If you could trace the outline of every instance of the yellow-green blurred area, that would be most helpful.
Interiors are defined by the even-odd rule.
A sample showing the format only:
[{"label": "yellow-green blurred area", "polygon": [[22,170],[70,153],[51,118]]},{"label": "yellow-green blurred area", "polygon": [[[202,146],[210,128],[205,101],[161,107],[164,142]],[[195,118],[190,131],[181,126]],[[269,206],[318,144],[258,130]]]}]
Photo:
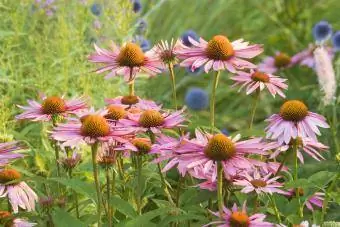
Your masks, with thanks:
[{"label": "yellow-green blurred area", "polygon": [[[140,20],[146,20],[146,30],[140,34],[153,45],[162,40],[176,39],[189,29],[193,30],[200,36],[207,40],[217,34],[225,35],[231,40],[242,38],[253,43],[264,44],[265,53],[253,60],[257,64],[267,55],[273,55],[277,50],[292,55],[306,48],[313,40],[311,31],[314,24],[323,19],[332,24],[334,30],[340,29],[339,15],[340,5],[337,0],[316,1],[312,0],[162,0],[141,0],[142,6],[141,12],[135,13],[130,0],[100,0],[96,1],[84,0],[56,0],[50,5],[40,6],[46,1],[22,0],[0,0],[0,77],[1,93],[0,132],[3,137],[13,136],[24,127],[23,123],[15,123],[13,116],[18,113],[17,104],[25,104],[27,99],[37,99],[39,94],[72,96],[83,95],[90,97],[91,102],[97,109],[104,105],[104,98],[113,97],[127,91],[127,87],[122,78],[105,80],[103,75],[98,75],[93,72],[97,66],[87,62],[87,55],[94,51],[93,42],[102,47],[107,47],[112,39],[119,44],[134,38]],[[277,111],[283,100],[279,96],[275,99],[263,92],[255,119],[254,131],[247,131],[251,107],[255,97],[242,91],[238,93],[236,88],[231,88],[230,73],[222,72],[217,94],[217,127],[232,132],[240,132],[246,136],[251,134],[262,135],[265,124],[264,119]],[[324,108],[321,103],[322,94],[318,85],[316,75],[312,69],[301,67],[296,67],[277,73],[283,77],[288,78],[289,89],[286,93],[287,98],[302,99],[308,104],[311,110],[333,117],[331,108]],[[169,108],[171,107],[171,85],[168,73],[166,72],[154,78],[139,77],[136,82],[136,93],[145,98],[151,98]],[[192,75],[182,68],[175,69],[179,102],[183,106],[185,93],[192,87],[199,87],[210,93],[213,74]],[[199,112],[189,111],[191,130],[198,125],[208,126],[209,113],[207,109]],[[100,12],[94,15],[93,4],[99,5]],[[335,61],[334,66],[339,77],[339,61]],[[329,134],[329,143],[333,140]],[[320,139],[326,142],[328,137]]]}]

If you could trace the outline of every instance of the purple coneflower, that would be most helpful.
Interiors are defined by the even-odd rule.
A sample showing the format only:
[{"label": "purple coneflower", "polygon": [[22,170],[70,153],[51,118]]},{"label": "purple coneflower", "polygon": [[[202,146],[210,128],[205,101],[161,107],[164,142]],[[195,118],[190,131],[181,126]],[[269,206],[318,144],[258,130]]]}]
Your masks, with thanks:
[{"label": "purple coneflower", "polygon": [[308,137],[316,141],[316,134],[320,135],[319,127],[325,128],[329,128],[329,126],[326,122],[326,120],[323,116],[309,111],[307,106],[301,101],[295,100],[288,100],[282,105],[278,114],[274,114],[267,119],[269,123],[266,129],[267,137],[278,141],[279,145],[283,143],[288,144],[292,139],[296,139],[298,136],[303,137]]},{"label": "purple coneflower", "polygon": [[127,43],[121,47],[116,46],[112,41],[111,50],[102,49],[95,45],[94,45],[96,53],[90,55],[88,58],[90,62],[103,64],[103,66],[95,71],[98,73],[103,73],[101,72],[112,71],[104,78],[109,78],[113,77],[117,75],[123,75],[126,81],[133,81],[137,73],[144,72],[149,74],[153,76],[161,72],[162,64],[154,53],[149,51],[143,54],[141,47],[134,43],[130,42]]},{"label": "purple coneflower", "polygon": [[[298,151],[297,155],[302,164],[304,161],[304,157],[303,159],[302,151],[309,155],[318,161],[324,160],[324,157],[318,152],[322,151],[321,152],[325,151],[329,148],[328,147],[321,143],[310,138],[302,137],[298,137],[297,136],[296,141]],[[282,153],[287,152],[292,145],[292,141],[288,144],[279,144],[275,143],[275,142],[271,143],[271,149],[272,149],[276,150],[271,154],[270,158],[275,158]]]},{"label": "purple coneflower", "polygon": [[205,174],[212,170],[212,181],[216,181],[217,173],[217,162],[220,161],[222,165],[224,174],[226,178],[236,175],[245,169],[249,169],[264,164],[261,162],[244,157],[247,154],[257,154],[264,155],[268,154],[262,150],[261,137],[243,141],[238,141],[239,137],[231,138],[221,134],[217,134],[213,135],[196,130],[196,138],[190,140],[188,139],[184,139],[181,145],[174,151],[177,155],[165,166],[165,170],[171,168],[177,164],[181,169],[181,173],[198,167],[203,168]]},{"label": "purple coneflower", "polygon": [[276,193],[282,194],[286,194],[288,193],[278,188],[284,187],[283,186],[283,184],[276,181],[281,177],[272,177],[273,173],[270,173],[262,177],[258,171],[254,171],[252,175],[246,172],[242,174],[241,175],[245,178],[243,179],[239,179],[234,181],[234,184],[243,187],[241,191],[243,193],[247,193],[255,191],[258,194],[263,193],[267,193],[271,194]]},{"label": "purple coneflower", "polygon": [[220,35],[216,35],[208,42],[201,38],[197,41],[188,36],[188,41],[192,44],[191,48],[181,43],[181,48],[176,51],[178,58],[184,60],[181,64],[181,66],[186,67],[190,66],[192,71],[204,65],[204,69],[207,74],[212,68],[215,71],[223,70],[227,70],[233,73],[238,69],[256,68],[256,65],[245,60],[242,58],[248,59],[253,58],[263,52],[262,46],[257,44],[248,46],[249,42],[245,42],[241,39],[231,42],[229,40],[226,36]]},{"label": "purple coneflower", "polygon": [[18,142],[14,142],[14,141],[12,142],[0,143],[0,167],[5,165],[11,160],[12,160],[23,157],[24,156],[23,154],[13,153],[15,151],[21,150],[22,148],[19,144]]},{"label": "purple coneflower", "polygon": [[238,71],[236,76],[231,77],[231,79],[236,82],[232,86],[241,85],[239,91],[246,86],[246,93],[247,95],[252,93],[258,89],[262,90],[266,87],[273,97],[277,94],[284,98],[286,97],[282,91],[288,88],[288,85],[286,84],[285,83],[287,79],[284,79],[269,73],[258,71],[251,70],[250,73],[242,72],[243,71]]},{"label": "purple coneflower", "polygon": [[181,124],[186,120],[183,114],[184,109],[171,113],[160,111],[153,109],[149,109],[142,112],[128,115],[128,119],[121,119],[121,123],[128,127],[132,127],[137,129],[139,131],[150,131],[154,133],[160,133],[160,129],[170,129],[176,127],[180,127],[185,126]]},{"label": "purple coneflower", "polygon": [[133,96],[130,95],[126,96],[119,96],[115,98],[111,99],[105,99],[105,102],[108,104],[121,105],[125,107],[126,108],[132,109],[134,108],[142,110],[151,109],[155,109],[159,110],[161,107],[157,105],[154,101],[150,100],[141,99],[140,97],[132,95]]},{"label": "purple coneflower", "polygon": [[36,194],[25,182],[21,181],[21,174],[17,171],[13,169],[5,169],[0,171],[0,197],[5,197],[7,196],[12,207],[14,213],[18,213],[19,207],[28,211],[35,211],[35,202],[39,201]]},{"label": "purple coneflower", "polygon": [[209,226],[213,224],[217,224],[220,227],[245,227],[243,226],[252,227],[272,227],[275,225],[274,224],[267,222],[264,221],[266,215],[258,213],[250,216],[247,212],[246,205],[246,203],[244,203],[242,209],[239,209],[236,204],[234,204],[231,210],[226,208],[227,207],[223,207],[223,212],[222,216],[217,212],[212,212],[213,214],[223,220],[219,221],[215,221],[205,225],[205,227]]},{"label": "purple coneflower", "polygon": [[292,61],[296,59],[293,59],[288,55],[285,53],[281,52],[277,52],[272,58],[272,56],[266,57],[263,61],[263,62],[258,65],[258,70],[264,72],[270,73],[274,73],[281,69],[286,68],[292,67],[296,62]]},{"label": "purple coneflower", "polygon": [[51,134],[52,138],[59,141],[63,142],[61,146],[66,146],[73,147],[78,145],[79,143],[84,142],[89,144],[93,144],[96,142],[102,142],[117,141],[123,143],[127,141],[121,137],[131,134],[132,130],[121,128],[117,128],[110,124],[110,120],[109,120],[104,117],[108,114],[108,110],[101,110],[96,112],[92,111],[87,112],[82,114],[82,116],[78,119],[74,119],[70,120],[66,123],[58,124],[58,126],[54,128]]},{"label": "purple coneflower", "polygon": [[32,223],[20,218],[15,218],[10,212],[6,211],[0,211],[0,224],[1,224],[6,227],[31,227],[36,225],[36,223]]},{"label": "purple coneflower", "polygon": [[[305,204],[308,209],[312,211],[314,211],[314,207],[312,206],[315,206],[319,208],[322,208],[323,204],[323,202],[325,194],[321,192],[317,192],[311,196],[310,197],[306,199]],[[298,194],[299,192],[299,197],[304,196],[305,193],[303,188],[298,188],[296,189],[292,189],[288,190],[288,197],[295,197],[297,192]]]},{"label": "purple coneflower", "polygon": [[75,114],[81,110],[87,109],[86,100],[82,97],[69,100],[65,100],[63,97],[53,96],[49,97],[43,97],[42,103],[32,100],[28,100],[29,106],[18,106],[25,111],[24,112],[16,116],[16,119],[21,120],[26,119],[34,121],[50,121],[54,115],[61,115],[65,117],[71,114]]}]

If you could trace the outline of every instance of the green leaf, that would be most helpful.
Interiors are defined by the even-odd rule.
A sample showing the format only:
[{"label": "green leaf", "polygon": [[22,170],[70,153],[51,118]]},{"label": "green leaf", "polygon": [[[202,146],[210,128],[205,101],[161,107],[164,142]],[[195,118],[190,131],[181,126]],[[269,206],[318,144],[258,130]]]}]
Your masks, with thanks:
[{"label": "green leaf", "polygon": [[309,177],[308,180],[310,183],[311,184],[317,187],[323,188],[322,187],[330,182],[336,174],[335,174],[331,172],[325,171],[321,171],[319,172],[318,172]]},{"label": "green leaf", "polygon": [[209,220],[205,217],[201,215],[189,214],[178,214],[180,215],[172,216],[167,216],[163,221],[158,224],[160,226],[169,226],[169,223],[174,222],[178,222],[190,220],[196,220],[201,221],[206,220],[207,223],[208,221]]},{"label": "green leaf", "polygon": [[155,224],[151,222],[151,220],[157,217],[165,214],[167,215],[172,211],[168,208],[158,208],[160,209],[153,210],[143,214],[137,217],[132,220],[118,224],[120,225],[117,226],[122,227],[149,227]]},{"label": "green leaf", "polygon": [[133,207],[126,201],[122,199],[117,196],[115,196],[111,198],[111,203],[113,207],[113,208],[118,210],[122,213],[129,217],[133,218],[137,216],[137,214]]},{"label": "green leaf", "polygon": [[72,216],[67,212],[61,209],[57,208],[56,208],[53,213],[53,217],[52,215],[53,221],[56,227],[74,226],[77,227],[86,227],[86,224],[82,222],[76,218]]},{"label": "green leaf", "polygon": [[63,185],[67,186],[71,188],[78,193],[82,194],[93,200],[95,203],[97,200],[97,196],[95,192],[96,192],[94,185],[84,182],[78,179],[73,179],[55,178],[50,178],[49,180],[56,182],[58,182]]},{"label": "green leaf", "polygon": [[312,186],[312,184],[306,179],[299,179],[296,181],[292,181],[288,182],[285,184],[285,188],[299,188],[299,187],[303,188],[307,188]]}]

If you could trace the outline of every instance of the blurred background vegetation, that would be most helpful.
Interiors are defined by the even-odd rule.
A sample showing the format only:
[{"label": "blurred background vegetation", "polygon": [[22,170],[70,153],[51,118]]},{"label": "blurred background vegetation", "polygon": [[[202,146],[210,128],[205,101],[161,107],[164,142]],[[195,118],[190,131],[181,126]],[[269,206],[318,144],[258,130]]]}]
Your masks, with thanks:
[{"label": "blurred background vegetation", "polygon": [[[306,48],[313,40],[311,31],[313,24],[323,19],[329,21],[335,30],[340,30],[340,22],[339,17],[340,5],[338,0],[222,0],[143,0],[141,12],[134,14],[130,0],[58,0],[42,9],[34,0],[0,0],[0,89],[1,94],[0,105],[0,140],[16,139],[28,141],[35,149],[35,154],[47,148],[41,140],[41,125],[15,121],[14,117],[19,111],[16,105],[25,104],[27,99],[37,99],[41,93],[48,95],[64,95],[68,97],[83,95],[90,97],[91,104],[99,108],[104,104],[104,98],[115,97],[128,89],[121,78],[105,80],[103,76],[93,73],[95,66],[87,62],[86,56],[93,51],[93,42],[104,47],[109,45],[110,40],[120,43],[133,39],[136,34],[142,35],[154,45],[161,40],[177,39],[189,28],[205,39],[209,39],[216,34],[226,35],[232,40],[243,38],[251,42],[264,44],[265,52],[254,61],[258,63],[267,55],[271,55],[278,51],[282,51],[292,55]],[[232,83],[227,72],[223,72],[217,94],[217,127],[248,136],[253,135],[262,136],[266,124],[263,120],[277,111],[282,102],[281,98],[274,99],[268,94],[262,94],[255,120],[255,127],[251,132],[247,129],[253,97],[246,96],[244,92],[237,93],[237,88],[229,87]],[[330,123],[337,126],[332,130],[324,131],[321,141],[331,146],[326,162],[320,163],[313,161],[304,165],[301,171],[310,174],[325,169],[331,169],[335,166],[334,157],[336,153],[335,141],[339,141],[339,126],[334,119],[340,118],[339,104],[325,107],[321,104],[321,94],[315,73],[310,68],[294,67],[276,74],[288,79],[289,89],[286,93],[288,98],[304,100],[312,111],[326,115]],[[171,90],[169,77],[166,72],[152,79],[142,76],[137,80],[136,89],[138,96],[153,99],[171,108]],[[210,93],[211,76],[204,73],[198,75],[192,74],[181,68],[176,68],[178,95],[181,105],[185,105],[184,98],[187,91],[193,87],[199,87]],[[199,125],[208,125],[209,110],[198,111],[190,111],[191,129]],[[336,56],[334,64],[338,82],[340,71],[340,58]],[[93,13],[93,3],[100,4],[99,13]],[[330,213],[328,219],[340,219],[339,215]],[[39,155],[35,155],[31,162],[37,164]],[[146,24],[141,27],[140,20],[144,20]],[[51,16],[47,11],[53,12]],[[43,168],[40,164],[37,168]]]}]

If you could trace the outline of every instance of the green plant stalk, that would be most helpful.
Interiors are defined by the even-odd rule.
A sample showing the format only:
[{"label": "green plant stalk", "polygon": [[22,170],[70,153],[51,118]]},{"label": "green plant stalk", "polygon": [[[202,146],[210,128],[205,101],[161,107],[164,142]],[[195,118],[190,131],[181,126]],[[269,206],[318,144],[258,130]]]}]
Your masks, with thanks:
[{"label": "green plant stalk", "polygon": [[[78,197],[76,191],[72,190],[73,192],[74,205],[75,207],[76,212],[76,216],[79,220],[80,217],[79,212]],[[72,179],[72,169],[69,169],[68,174],[70,179]]]},{"label": "green plant stalk", "polygon": [[[112,168],[112,181],[111,186],[112,184],[111,189],[111,193],[113,197],[115,194],[116,178],[116,173],[114,168]],[[111,209],[111,217],[113,217],[114,211],[113,206]]]},{"label": "green plant stalk", "polygon": [[[298,154],[297,139],[294,139],[293,145],[293,149],[295,162],[294,181],[296,181],[298,180]],[[295,193],[298,200],[299,208],[298,214],[302,219],[303,215],[303,209],[301,203],[301,201],[299,193],[298,188],[295,188],[296,192]]]},{"label": "green plant stalk", "polygon": [[214,130],[215,124],[215,107],[216,95],[216,91],[218,84],[220,75],[220,71],[216,71],[215,76],[214,74],[214,79],[212,89],[212,93],[210,103],[210,114],[211,132],[215,131]]},{"label": "green plant stalk", "polygon": [[135,166],[137,173],[137,194],[136,196],[137,212],[140,216],[142,213],[142,191],[141,187],[142,183],[142,156],[137,154],[136,157],[136,162]]},{"label": "green plant stalk", "polygon": [[271,202],[272,203],[276,218],[279,223],[280,225],[281,223],[281,218],[277,207],[276,202],[273,196],[274,195],[270,195],[268,194],[269,199]]},{"label": "green plant stalk", "polygon": [[129,94],[130,96],[134,96],[135,95],[134,86],[135,81],[133,78],[133,80],[129,82]]},{"label": "green plant stalk", "polygon": [[[61,176],[60,171],[59,154],[59,149],[57,143],[54,141],[52,141],[54,150],[55,150],[55,155],[57,171],[57,177],[60,177]],[[52,116],[52,123],[53,127],[56,127],[57,125],[57,120],[55,116]],[[60,193],[60,185],[58,181],[57,183],[57,192],[59,196]]]},{"label": "green plant stalk", "polygon": [[284,164],[287,160],[289,153],[287,150],[284,155],[284,158],[281,163],[274,176],[277,176],[281,171],[284,165]]},{"label": "green plant stalk", "polygon": [[321,221],[321,226],[323,226],[325,214],[326,214],[328,204],[329,200],[329,194],[333,189],[336,184],[337,181],[340,177],[340,171],[339,169],[337,170],[338,172],[328,188],[325,194],[325,198],[323,202],[321,218],[320,223]]},{"label": "green plant stalk", "polygon": [[97,211],[98,227],[102,226],[101,225],[101,206],[102,202],[100,189],[100,185],[98,177],[98,171],[97,158],[98,144],[99,146],[98,142],[95,142],[91,147],[92,155],[93,173],[97,196]]},{"label": "green plant stalk", "polygon": [[[160,163],[157,163],[158,172],[160,177],[163,189],[167,197],[169,202],[174,205],[175,205],[175,204],[169,191],[164,177],[162,171],[162,167],[161,169]],[[147,131],[147,133],[149,136],[151,143],[154,144],[155,142],[155,136],[152,131],[148,130],[150,131]]]},{"label": "green plant stalk", "polygon": [[110,181],[111,181],[110,177],[109,168],[106,167],[105,171],[106,179],[106,187],[107,203],[107,207],[108,213],[107,211],[108,217],[109,227],[112,227],[112,215],[110,203],[111,197],[110,199],[111,195],[111,190]]},{"label": "green plant stalk", "polygon": [[258,102],[260,98],[260,88],[258,88],[257,90],[256,88],[256,93],[254,102],[251,113],[251,118],[249,126],[249,129],[252,129],[254,119],[257,108]]},{"label": "green plant stalk", "polygon": [[172,85],[173,99],[173,103],[175,107],[176,111],[178,108],[177,103],[176,86],[176,81],[174,71],[173,65],[174,64],[170,63],[169,62],[168,67],[170,75],[170,77]]},{"label": "green plant stalk", "polygon": [[218,206],[219,212],[221,219],[223,216],[223,169],[221,161],[218,161],[217,164],[217,194]]}]

